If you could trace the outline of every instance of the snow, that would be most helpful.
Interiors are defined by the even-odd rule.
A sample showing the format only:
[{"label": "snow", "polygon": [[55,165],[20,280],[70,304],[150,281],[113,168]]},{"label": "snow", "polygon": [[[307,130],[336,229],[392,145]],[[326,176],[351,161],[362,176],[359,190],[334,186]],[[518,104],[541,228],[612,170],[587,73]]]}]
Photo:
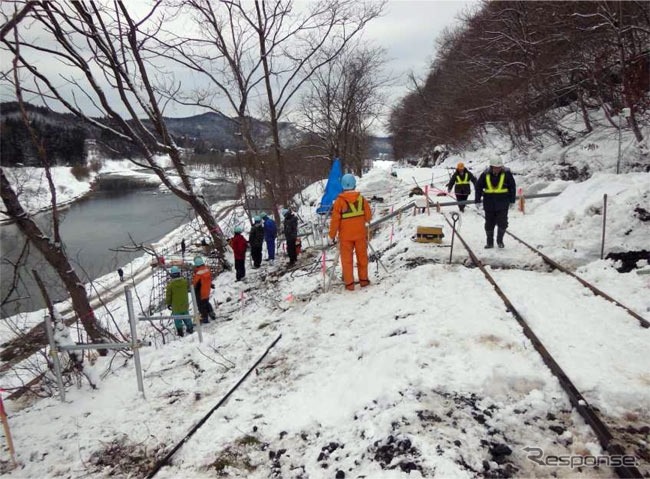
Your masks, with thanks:
[{"label": "snow", "polygon": [[[27,212],[32,213],[48,208],[51,204],[51,195],[43,168],[27,167],[17,168],[3,167],[9,181],[18,195],[23,207]],[[56,189],[57,204],[63,206],[90,192],[91,184],[88,180],[80,181],[72,174],[70,167],[57,166],[50,169]],[[5,214],[0,212],[0,220],[6,219]],[[91,172],[90,180],[96,175]]]},{"label": "snow", "polygon": [[[67,388],[65,404],[56,395],[31,402],[11,401],[6,403],[20,467],[4,474],[8,477],[144,477],[155,461],[184,437],[245,373],[280,333],[282,338],[250,376],[173,457],[171,465],[160,470],[156,478],[213,477],[224,471],[231,477],[333,478],[339,470],[349,477],[379,478],[432,477],[466,478],[509,473],[521,477],[611,477],[614,472],[606,467],[582,469],[539,465],[527,458],[526,447],[541,448],[546,455],[603,454],[596,438],[479,269],[475,268],[457,239],[449,264],[451,231],[445,219],[456,209],[447,207],[440,212],[413,216],[411,210],[381,225],[371,241],[388,273],[376,261],[370,264],[371,286],[351,292],[344,291],[336,278],[330,291],[324,292],[320,250],[312,245],[299,257],[300,269],[281,275],[283,256],[255,271],[247,264],[247,280],[236,284],[232,271],[215,278],[218,322],[205,325],[201,344],[196,334],[182,338],[166,337],[165,343],[149,324],[138,324],[139,336],[153,344],[140,350],[146,395],[139,394],[132,360],[93,357],[93,369],[101,378],[95,391],[84,381]],[[434,183],[433,194],[445,189],[449,171],[459,160],[479,174],[489,152],[512,155],[508,162],[524,192],[559,192],[557,197],[527,200],[525,214],[511,209],[509,230],[647,318],[650,314],[650,275],[617,272],[612,261],[600,259],[604,193],[608,195],[605,252],[648,249],[650,225],[633,212],[636,206],[650,211],[650,173],[612,173],[616,155],[600,130],[593,135],[604,167],[584,182],[542,177],[541,158],[568,151],[565,160],[581,162],[592,150],[552,146],[520,156],[508,152],[506,138],[491,134],[488,145],[460,156],[453,155],[434,168],[404,168],[389,162],[375,162],[374,168],[357,183],[364,196],[380,195],[385,203],[374,203],[375,219],[414,199],[407,196],[413,186]],[[594,295],[569,276],[547,270],[540,257],[506,236],[506,249],[483,250],[483,219],[472,205],[460,217],[458,229],[591,406],[598,409],[605,422],[614,427],[641,426],[650,422],[650,333],[622,309]],[[315,183],[295,197],[302,220],[315,220],[314,211],[325,181]],[[134,296],[147,299],[154,282],[146,274],[148,258],[140,258],[123,269],[128,277],[139,274]],[[444,245],[412,242],[417,226],[444,225]],[[107,306],[123,331],[128,331],[125,299],[121,294]],[[171,233],[159,244],[178,244],[180,234],[191,230],[189,225]],[[42,311],[17,321],[24,328],[41,320]],[[123,447],[102,460],[100,453],[112,443]],[[97,280],[107,290],[118,285],[113,276]],[[225,211],[233,202],[214,204],[215,211]],[[5,388],[14,385],[17,378],[4,376]],[[126,165],[110,167],[122,173],[132,170]],[[0,337],[4,342],[11,334],[4,325]],[[327,266],[332,265],[333,251],[327,251]],[[227,217],[222,226],[235,223]]]}]

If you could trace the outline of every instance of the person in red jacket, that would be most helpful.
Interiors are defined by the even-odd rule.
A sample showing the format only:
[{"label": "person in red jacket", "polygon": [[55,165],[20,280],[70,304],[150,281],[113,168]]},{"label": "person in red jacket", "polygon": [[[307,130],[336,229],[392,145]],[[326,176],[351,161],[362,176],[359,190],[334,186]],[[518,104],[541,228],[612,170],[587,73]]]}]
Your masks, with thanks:
[{"label": "person in red jacket", "polygon": [[212,287],[212,273],[202,257],[196,256],[193,261],[195,267],[192,280],[192,284],[195,290],[199,313],[201,314],[201,322],[205,324],[209,322],[208,318],[217,319],[209,300]]},{"label": "person in red jacket", "polygon": [[230,241],[230,245],[234,253],[234,259],[236,274],[236,281],[240,281],[244,278],[246,273],[245,268],[246,251],[248,247],[248,242],[241,233],[243,232],[242,227],[236,226],[234,230],[234,237]]},{"label": "person in red jacket", "polygon": [[368,201],[358,192],[354,190],[357,182],[352,174],[344,174],[341,183],[344,191],[338,196],[333,205],[329,234],[330,241],[334,243],[338,234],[343,279],[347,290],[354,290],[353,253],[356,252],[358,278],[361,287],[369,286],[368,271],[368,256],[367,252],[368,242],[367,223],[371,222],[372,214]]}]

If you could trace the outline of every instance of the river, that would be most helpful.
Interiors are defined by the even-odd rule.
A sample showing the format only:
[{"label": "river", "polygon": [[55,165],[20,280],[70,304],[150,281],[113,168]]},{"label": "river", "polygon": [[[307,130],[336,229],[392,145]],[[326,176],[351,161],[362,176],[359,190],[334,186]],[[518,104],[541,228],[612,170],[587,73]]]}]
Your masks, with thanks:
[{"label": "river", "polygon": [[[101,182],[99,189],[62,212],[60,231],[69,258],[82,280],[94,279],[116,270],[137,257],[142,256],[143,252],[115,252],[110,250],[125,246],[132,246],[131,238],[137,243],[151,243],[159,240],[168,233],[191,219],[189,206],[172,194],[161,194],[157,188],[141,188],[133,190],[120,191],[101,189]],[[31,270],[36,269],[43,278],[54,301],[65,299],[67,295],[59,280],[37,251],[31,247],[27,266],[20,269],[20,280],[17,286],[19,299],[3,306],[0,316],[5,317],[21,312],[44,308],[44,303],[32,277]],[[0,290],[3,299],[12,286],[13,269],[6,261],[16,262],[25,239],[14,224],[0,226],[0,247],[3,260],[0,266]],[[205,192],[208,202],[234,198],[236,194],[236,185],[226,182],[222,182]],[[49,213],[37,215],[36,220],[42,227],[49,223]]]}]

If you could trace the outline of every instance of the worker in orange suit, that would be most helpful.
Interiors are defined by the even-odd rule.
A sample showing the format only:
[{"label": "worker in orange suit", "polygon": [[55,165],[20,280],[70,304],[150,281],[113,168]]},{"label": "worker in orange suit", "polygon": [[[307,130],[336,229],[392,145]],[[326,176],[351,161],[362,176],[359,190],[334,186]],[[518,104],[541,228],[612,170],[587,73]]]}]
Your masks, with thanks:
[{"label": "worker in orange suit", "polygon": [[201,316],[201,323],[206,324],[209,322],[209,318],[216,320],[216,315],[210,301],[210,293],[214,286],[212,282],[212,273],[202,257],[196,256],[193,261],[195,267],[192,280],[192,284],[195,290],[198,310]]},{"label": "worker in orange suit", "polygon": [[372,219],[372,213],[368,202],[358,191],[354,191],[356,184],[355,176],[346,173],[341,180],[343,191],[336,199],[333,205],[329,233],[330,244],[334,244],[338,235],[341,263],[346,290],[354,290],[353,257],[353,252],[356,253],[358,277],[361,288],[369,285],[368,274],[368,256],[367,252],[368,242],[367,224]]}]

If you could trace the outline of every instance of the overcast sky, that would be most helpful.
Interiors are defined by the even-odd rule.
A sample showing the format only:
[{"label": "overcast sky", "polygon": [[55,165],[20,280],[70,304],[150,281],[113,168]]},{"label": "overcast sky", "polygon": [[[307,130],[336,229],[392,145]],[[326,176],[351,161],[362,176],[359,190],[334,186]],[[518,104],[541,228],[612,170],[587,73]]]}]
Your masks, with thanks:
[{"label": "overcast sky", "polygon": [[[394,86],[387,91],[386,114],[395,103],[409,91],[408,79],[409,73],[414,73],[416,77],[423,80],[435,54],[435,40],[447,26],[455,24],[460,13],[477,4],[477,0],[448,1],[428,0],[389,0],[383,16],[371,22],[366,28],[364,35],[365,39],[386,50],[387,58],[386,73],[395,79]],[[190,110],[186,107],[176,107],[169,103],[165,115],[179,117],[188,116],[201,112]],[[13,94],[4,84],[0,94],[3,102],[13,100]],[[0,58],[3,71],[10,66],[10,59],[4,53]],[[383,124],[377,124],[374,130],[375,134],[384,134]],[[47,60],[41,57],[39,69],[47,68]],[[32,97],[26,101],[35,101]]]},{"label": "overcast sky", "polygon": [[419,80],[425,77],[435,53],[435,41],[445,28],[456,23],[456,18],[459,14],[477,4],[476,0],[468,1],[408,0],[390,0],[386,8],[386,13],[383,17],[373,21],[367,28],[364,36],[387,50],[388,63],[387,70],[396,76],[396,85],[389,92],[389,107],[409,91],[408,76],[412,71]]}]

